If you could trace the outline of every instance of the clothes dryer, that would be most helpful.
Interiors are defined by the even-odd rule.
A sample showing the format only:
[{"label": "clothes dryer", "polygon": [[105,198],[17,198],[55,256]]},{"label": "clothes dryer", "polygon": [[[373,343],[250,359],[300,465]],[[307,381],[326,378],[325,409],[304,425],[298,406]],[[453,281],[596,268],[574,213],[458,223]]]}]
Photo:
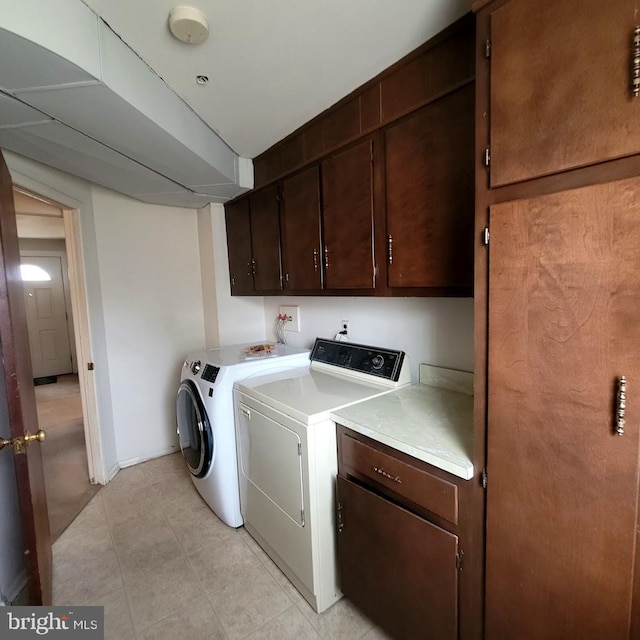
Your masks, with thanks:
[{"label": "clothes dryer", "polygon": [[206,502],[222,521],[233,528],[244,524],[240,510],[233,400],[233,386],[235,382],[257,374],[275,373],[302,366],[309,366],[309,351],[276,344],[242,344],[194,353],[187,357],[182,368],[181,379],[176,398],[177,430],[182,454],[196,488]]}]

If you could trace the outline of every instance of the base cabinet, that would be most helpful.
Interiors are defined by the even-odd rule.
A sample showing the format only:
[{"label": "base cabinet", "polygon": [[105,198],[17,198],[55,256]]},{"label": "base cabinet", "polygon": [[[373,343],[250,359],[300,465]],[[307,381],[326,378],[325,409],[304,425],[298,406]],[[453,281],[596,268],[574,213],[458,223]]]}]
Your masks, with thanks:
[{"label": "base cabinet", "polygon": [[338,563],[341,592],[392,638],[399,640],[423,639],[436,640],[479,640],[481,636],[480,603],[474,601],[480,578],[477,561],[481,556],[477,542],[473,540],[473,486],[467,481],[459,479],[444,471],[338,424],[337,535]]},{"label": "base cabinet", "polygon": [[365,488],[338,476],[339,527],[338,540],[338,553],[342,592],[367,615],[395,638],[404,639],[457,640],[458,572],[456,566],[458,537]]}]

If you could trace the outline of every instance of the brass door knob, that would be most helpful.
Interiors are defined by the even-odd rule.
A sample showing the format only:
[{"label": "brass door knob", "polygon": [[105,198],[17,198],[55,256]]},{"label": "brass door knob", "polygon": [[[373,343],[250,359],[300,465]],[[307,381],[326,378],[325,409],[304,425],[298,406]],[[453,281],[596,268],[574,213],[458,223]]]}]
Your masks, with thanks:
[{"label": "brass door knob", "polygon": [[0,438],[0,450],[9,445],[13,447],[15,455],[25,453],[25,448],[33,441],[43,442],[46,438],[46,433],[43,429],[39,429],[35,434],[26,433],[23,437],[19,437],[8,439]]}]

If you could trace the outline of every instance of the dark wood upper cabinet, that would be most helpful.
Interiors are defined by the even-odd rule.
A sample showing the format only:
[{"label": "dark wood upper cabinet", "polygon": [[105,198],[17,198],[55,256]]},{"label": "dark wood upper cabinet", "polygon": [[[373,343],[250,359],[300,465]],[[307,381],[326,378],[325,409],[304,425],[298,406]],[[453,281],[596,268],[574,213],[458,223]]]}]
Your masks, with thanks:
[{"label": "dark wood upper cabinet", "polygon": [[250,198],[251,240],[254,264],[254,285],[255,291],[269,291],[282,289],[281,271],[279,208],[277,187],[273,185],[252,194]]},{"label": "dark wood upper cabinet", "polygon": [[225,214],[231,290],[231,295],[244,295],[253,293],[254,289],[252,264],[251,227],[248,198],[241,198],[225,205]]},{"label": "dark wood upper cabinet", "polygon": [[491,185],[495,187],[567,170],[640,152],[640,99],[631,97],[631,57],[637,7],[635,0],[542,0],[534,2],[512,0],[490,12],[490,21],[490,124]]},{"label": "dark wood upper cabinet", "polygon": [[322,288],[322,256],[321,231],[320,186],[319,167],[314,166],[282,182],[281,212],[283,256],[284,288],[292,290],[316,290]]},{"label": "dark wood upper cabinet", "polygon": [[324,237],[325,281],[327,289],[372,289],[375,285],[373,239],[373,141],[368,139],[322,162],[323,223]]},{"label": "dark wood upper cabinet", "polygon": [[390,287],[471,287],[473,280],[474,153],[474,85],[470,84],[426,107],[385,131],[387,228],[388,234],[388,283]]},{"label": "dark wood upper cabinet", "polygon": [[225,214],[231,290],[232,295],[249,295],[258,292],[277,291],[282,288],[281,269],[279,211],[278,195],[276,186],[271,186],[247,196],[242,197],[225,205]]}]

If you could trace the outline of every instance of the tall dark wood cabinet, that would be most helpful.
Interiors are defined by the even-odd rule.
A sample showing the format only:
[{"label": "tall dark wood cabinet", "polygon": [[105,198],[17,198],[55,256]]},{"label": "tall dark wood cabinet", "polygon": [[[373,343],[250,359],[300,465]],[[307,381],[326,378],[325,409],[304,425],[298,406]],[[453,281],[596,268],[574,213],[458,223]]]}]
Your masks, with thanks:
[{"label": "tall dark wood cabinet", "polygon": [[640,637],[640,594],[638,518],[640,399],[640,156],[640,103],[630,92],[635,2],[619,0],[604,3],[593,0],[487,0],[478,3],[475,323],[476,353],[476,436],[486,432],[486,525],[485,638],[619,640]]},{"label": "tall dark wood cabinet", "polygon": [[[546,637],[621,640],[629,636],[635,546],[640,412],[640,178],[585,187],[490,207],[491,234],[489,264],[489,348],[487,536],[487,638],[511,638],[516,627],[522,640]],[[615,430],[621,376],[628,380],[624,436],[620,437]]]}]

